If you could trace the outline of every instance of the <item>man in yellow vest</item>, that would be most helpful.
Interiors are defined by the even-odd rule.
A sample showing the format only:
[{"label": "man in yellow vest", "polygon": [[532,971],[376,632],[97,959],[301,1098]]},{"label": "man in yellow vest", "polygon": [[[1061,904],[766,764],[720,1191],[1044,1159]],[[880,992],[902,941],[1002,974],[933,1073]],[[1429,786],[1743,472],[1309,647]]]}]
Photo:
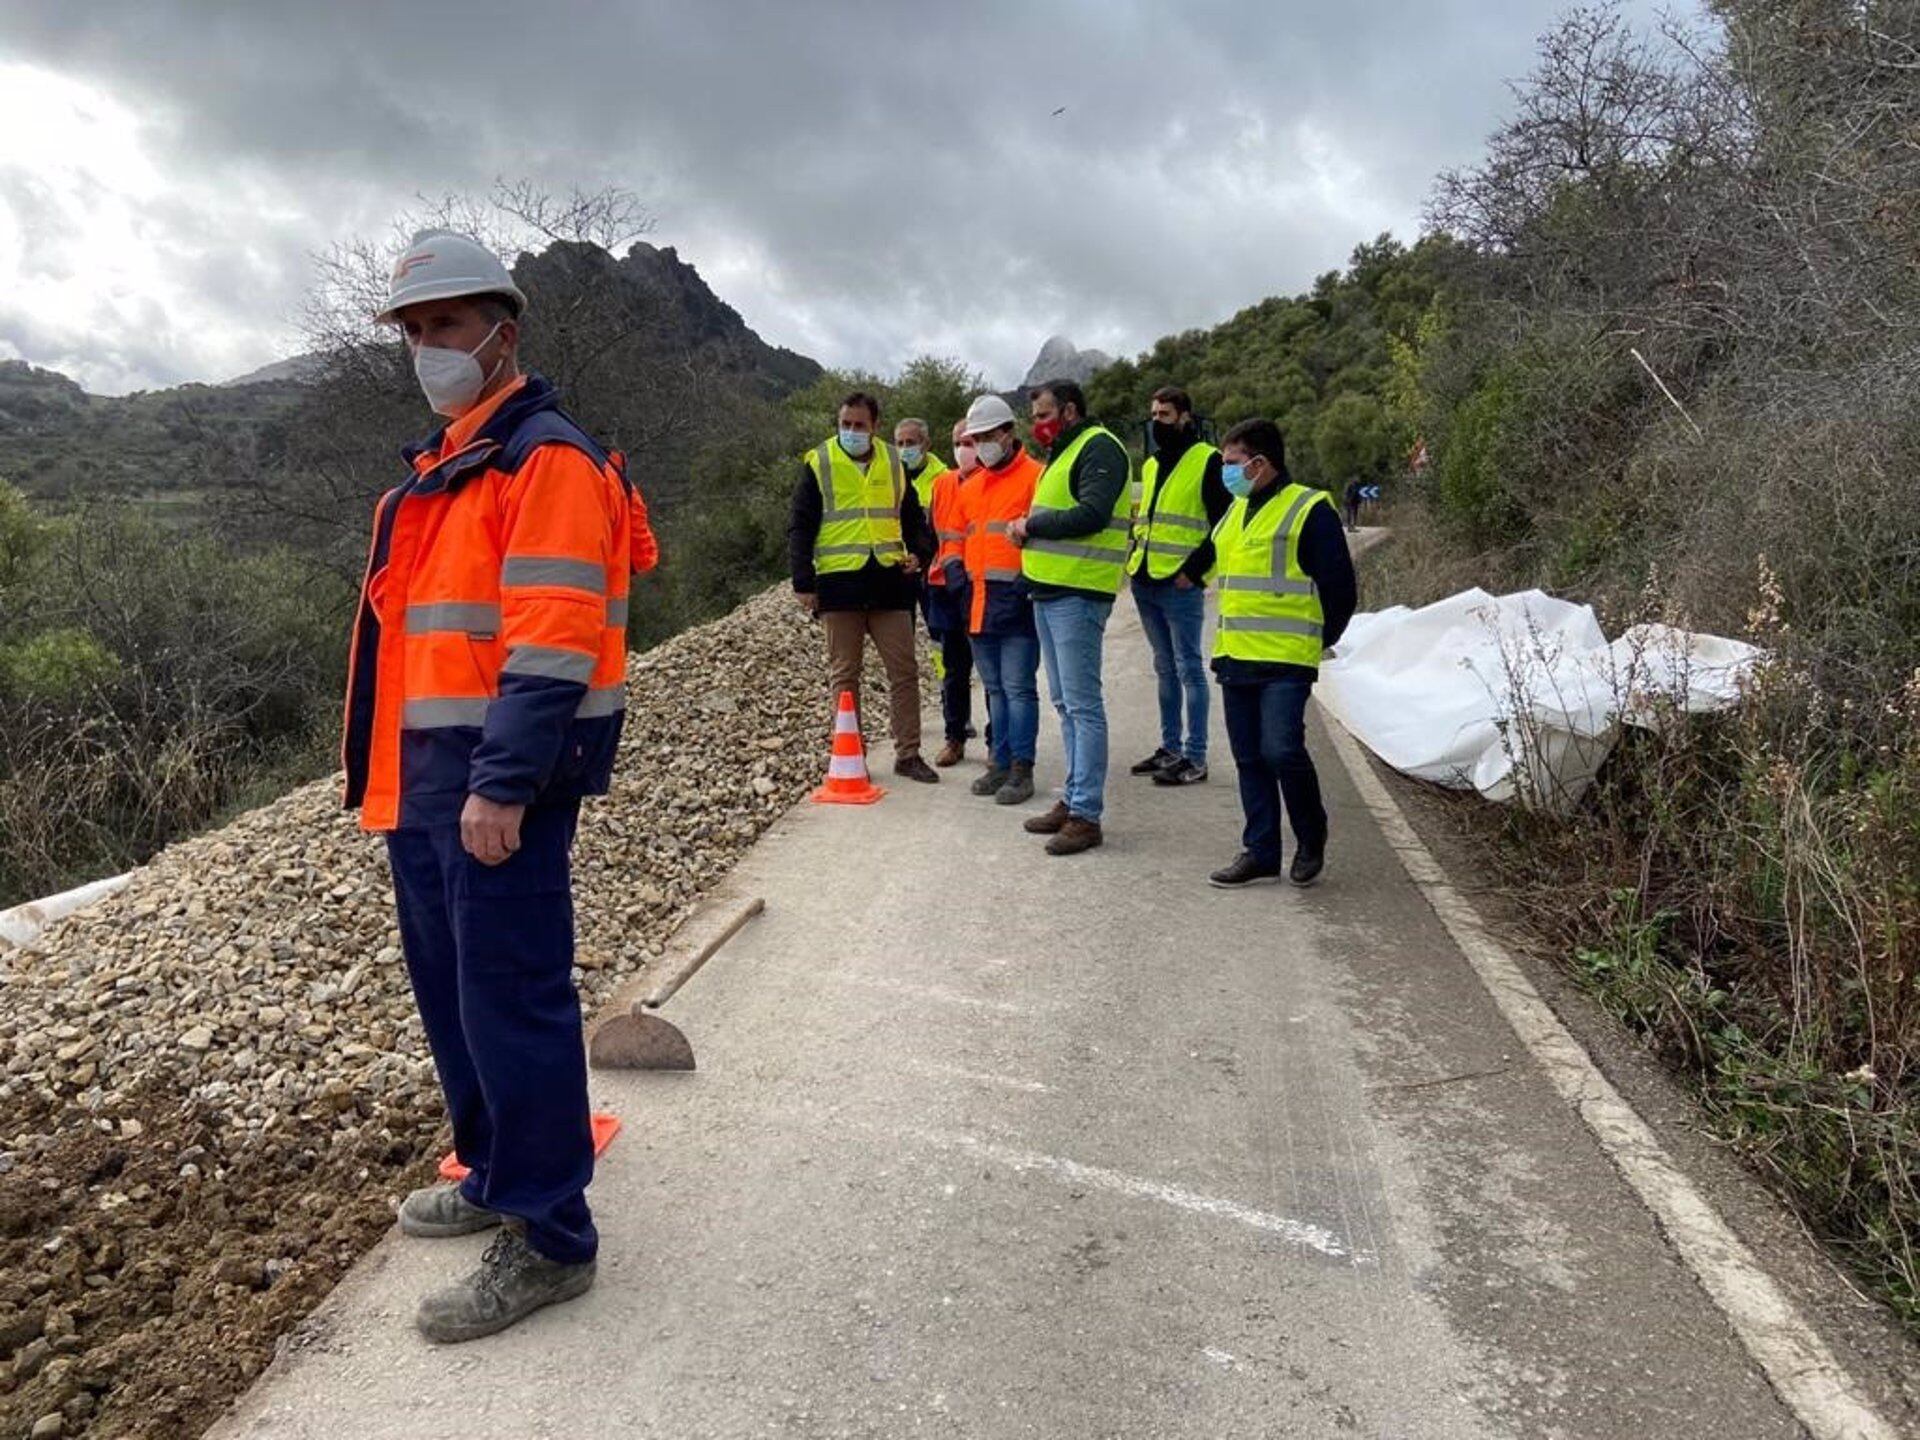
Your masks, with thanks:
[{"label": "man in yellow vest", "polygon": [[[1203,648],[1206,570],[1199,550],[1232,501],[1222,482],[1219,450],[1199,440],[1191,399],[1184,390],[1168,385],[1153,393],[1150,418],[1151,452],[1143,465],[1140,501],[1135,520],[1128,581],[1154,658],[1161,736],[1156,752],[1131,767],[1131,773],[1170,787],[1206,781],[1210,688]],[[1183,698],[1187,728],[1182,736]]]},{"label": "man in yellow vest", "polygon": [[1129,515],[1130,457],[1114,435],[1089,420],[1083,389],[1072,381],[1047,381],[1030,394],[1033,438],[1047,453],[1047,465],[1038,482],[1030,512],[1010,523],[1007,536],[1022,549],[1022,570],[1034,602],[1036,627],[1053,703],[1059,715],[1067,762],[1065,799],[1025,824],[1030,833],[1050,835],[1047,850],[1052,855],[1074,855],[1100,846],[1109,739],[1101,675],[1104,632],[1125,573],[1131,525]]},{"label": "man in yellow vest", "polygon": [[1279,880],[1282,804],[1297,843],[1289,875],[1295,885],[1312,885],[1324,868],[1328,821],[1305,735],[1305,711],[1324,648],[1336,644],[1354,612],[1358,590],[1342,524],[1329,494],[1293,482],[1287,472],[1282,432],[1271,420],[1254,419],[1235,426],[1222,438],[1223,484],[1236,498],[1203,553],[1221,598],[1212,666],[1222,689],[1224,718],[1236,766],[1245,821],[1241,854],[1208,878],[1216,888],[1235,889]]},{"label": "man in yellow vest", "polygon": [[921,729],[919,683],[913,624],[918,575],[934,551],[925,516],[896,449],[879,438],[880,404],[872,395],[856,391],[840,402],[836,433],[806,453],[793,496],[788,534],[792,582],[799,604],[820,619],[826,633],[830,694],[852,691],[858,702],[866,639],[872,638],[888,674],[895,774],[927,784],[940,778],[920,755]]}]

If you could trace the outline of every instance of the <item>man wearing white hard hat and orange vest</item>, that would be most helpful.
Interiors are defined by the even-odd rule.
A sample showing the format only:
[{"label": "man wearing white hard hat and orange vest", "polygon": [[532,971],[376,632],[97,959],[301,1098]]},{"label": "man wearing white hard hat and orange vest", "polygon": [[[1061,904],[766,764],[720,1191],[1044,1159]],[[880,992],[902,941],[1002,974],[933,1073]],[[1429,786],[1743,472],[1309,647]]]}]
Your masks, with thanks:
[{"label": "man wearing white hard hat and orange vest", "polygon": [[629,573],[651,568],[656,554],[645,510],[618,456],[607,453],[561,410],[553,387],[517,364],[525,297],[497,257],[467,236],[428,230],[398,259],[379,321],[401,328],[429,406],[450,423],[405,453],[413,473],[381,499],[352,643],[343,747],[347,805],[387,840],[406,964],[448,1108],[464,1181],[413,1192],[399,1211],[402,1232],[433,1239],[504,1226],[474,1273],[422,1300],[416,1324],[434,1342],[466,1341],[507,1327],[542,1306],[580,1296],[594,1283],[597,1236],[584,1194],[594,1167],[580,1011],[574,984],[570,851],[582,797],[607,791],[623,716]]}]

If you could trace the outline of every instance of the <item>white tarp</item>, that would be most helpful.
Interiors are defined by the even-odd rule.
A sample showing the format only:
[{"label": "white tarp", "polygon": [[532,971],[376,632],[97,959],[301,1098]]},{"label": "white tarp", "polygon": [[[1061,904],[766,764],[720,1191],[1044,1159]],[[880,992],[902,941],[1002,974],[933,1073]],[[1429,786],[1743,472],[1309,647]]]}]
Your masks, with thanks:
[{"label": "white tarp", "polygon": [[1760,651],[1747,644],[1658,625],[1635,626],[1609,645],[1593,610],[1535,591],[1496,597],[1476,588],[1415,611],[1403,607],[1357,615],[1323,670],[1318,698],[1354,735],[1397,771],[1455,788],[1473,788],[1487,798],[1561,811],[1578,802],[1614,745],[1622,723],[1652,727],[1668,715],[1722,710],[1735,703]]},{"label": "white tarp", "polygon": [[61,894],[0,911],[0,952],[12,947],[27,949],[35,948],[43,931],[57,921],[118,891],[130,881],[131,874],[96,881]]}]

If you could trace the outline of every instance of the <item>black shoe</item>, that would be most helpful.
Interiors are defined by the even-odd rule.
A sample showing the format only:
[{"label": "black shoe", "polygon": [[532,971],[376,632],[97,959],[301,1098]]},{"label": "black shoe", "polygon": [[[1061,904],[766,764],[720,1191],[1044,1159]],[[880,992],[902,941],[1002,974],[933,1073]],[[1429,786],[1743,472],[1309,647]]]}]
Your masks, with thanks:
[{"label": "black shoe", "polygon": [[978,733],[975,726],[969,724],[964,727],[964,738],[970,740],[978,738]]},{"label": "black shoe", "polygon": [[1243,852],[1227,866],[1209,875],[1209,883],[1217,888],[1236,889],[1261,884],[1276,883],[1280,877],[1279,865],[1264,866],[1257,863],[1249,853]]},{"label": "black shoe", "polygon": [[938,783],[940,777],[924,759],[916,755],[903,760],[896,760],[893,774],[920,783]]},{"label": "black shoe", "polygon": [[1181,757],[1161,746],[1153,755],[1132,765],[1129,773],[1138,776],[1155,774],[1179,762]]},{"label": "black shoe", "polygon": [[532,1250],[516,1229],[505,1229],[484,1253],[479,1268],[457,1283],[424,1297],[417,1310],[416,1325],[429,1341],[445,1344],[471,1340],[505,1329],[544,1306],[577,1298],[592,1287],[597,1269],[594,1260],[569,1265],[549,1260]]},{"label": "black shoe", "polygon": [[1207,782],[1209,772],[1205,765],[1196,765],[1182,758],[1153,774],[1152,779],[1156,785],[1171,786],[1190,785]]},{"label": "black shoe", "polygon": [[1306,887],[1316,882],[1324,869],[1324,850],[1311,851],[1297,850],[1289,870],[1289,877],[1295,886]]}]

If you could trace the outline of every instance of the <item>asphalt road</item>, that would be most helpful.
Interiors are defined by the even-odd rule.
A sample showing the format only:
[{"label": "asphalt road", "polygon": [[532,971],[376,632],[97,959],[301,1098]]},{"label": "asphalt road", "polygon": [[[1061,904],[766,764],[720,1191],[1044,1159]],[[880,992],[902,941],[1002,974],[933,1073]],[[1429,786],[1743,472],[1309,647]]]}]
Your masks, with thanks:
[{"label": "asphalt road", "polygon": [[[1129,600],[1120,601],[1108,644],[1115,769],[1105,849],[1069,860],[1046,857],[1013,813],[967,794],[973,761],[935,788],[901,784],[871,809],[799,807],[748,856],[727,887],[768,906],[667,1008],[699,1051],[694,1076],[596,1074],[596,1102],[626,1122],[591,1191],[605,1247],[596,1291],[488,1342],[436,1350],[411,1331],[415,1298],[475,1259],[485,1240],[382,1243],[214,1435],[312,1437],[1025,1437],[1792,1437],[1804,1433],[1596,1141],[1523,1048],[1317,736],[1334,829],[1327,880],[1313,891],[1215,892],[1204,876],[1237,850],[1239,810],[1216,707],[1214,781],[1171,792],[1124,775],[1156,742],[1151,667]],[[1043,726],[1041,782],[1060,779],[1052,717]]]}]

